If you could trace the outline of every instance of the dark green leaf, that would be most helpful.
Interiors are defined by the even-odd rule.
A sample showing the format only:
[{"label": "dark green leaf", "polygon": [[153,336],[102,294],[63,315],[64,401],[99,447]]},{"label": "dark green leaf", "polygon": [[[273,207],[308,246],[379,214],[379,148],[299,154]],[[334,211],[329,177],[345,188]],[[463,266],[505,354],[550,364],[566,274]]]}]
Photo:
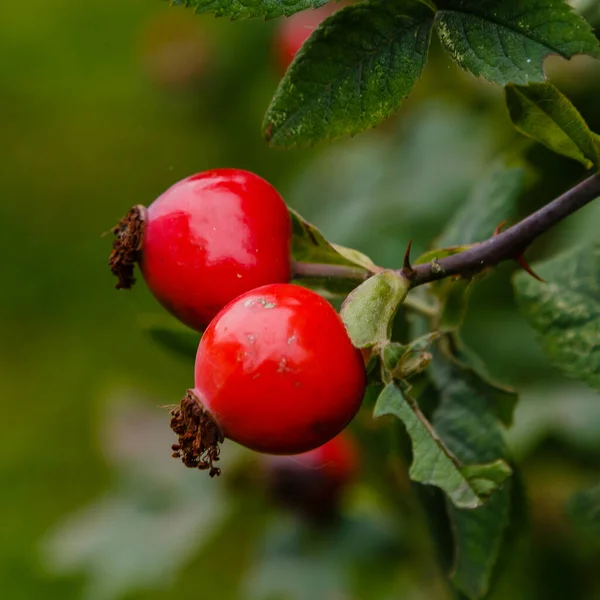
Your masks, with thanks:
[{"label": "dark green leaf", "polygon": [[554,53],[567,59],[576,54],[587,54],[600,57],[600,46],[589,25],[562,0],[439,0],[436,4],[439,10],[436,16],[436,27],[443,46],[460,67],[493,82],[503,85],[510,83],[524,84],[544,81],[543,63],[546,56]]},{"label": "dark green leaf", "polygon": [[479,357],[465,347],[457,348],[455,358],[458,365],[464,370],[464,375],[468,380],[472,380],[473,386],[483,391],[489,398],[498,418],[506,427],[510,427],[513,423],[514,412],[518,401],[518,395],[516,391],[510,387],[493,380],[489,375],[486,367]]},{"label": "dark green leaf", "polygon": [[501,550],[510,516],[512,481],[507,481],[501,489],[496,491],[485,505],[472,511],[460,510],[448,503],[448,509],[454,533],[455,551],[454,564],[451,577],[452,583],[468,597],[474,600],[485,597],[489,591],[490,581]]},{"label": "dark green leaf", "polygon": [[165,350],[171,353],[187,359],[194,360],[196,355],[201,335],[197,332],[182,325],[173,319],[150,316],[140,318],[140,326],[150,338]]},{"label": "dark green leaf", "polygon": [[403,99],[408,96],[420,75],[426,60],[433,17],[433,11],[419,0],[368,0],[343,9],[321,23],[298,53],[279,86],[265,117],[263,128],[266,139],[275,147],[291,147],[309,145],[317,141],[355,134],[376,126],[398,109]]},{"label": "dark green leaf", "polygon": [[[499,422],[496,415],[496,404],[493,390],[471,370],[466,369],[448,357],[437,351],[430,370],[432,379],[439,393],[440,402],[433,418],[433,424],[440,437],[453,454],[465,465],[500,461],[503,465],[507,454]],[[511,497],[511,481],[507,482],[493,493],[488,503],[473,511],[466,511],[448,503],[449,516],[452,522],[456,548],[453,569],[451,577],[454,585],[470,598],[477,599],[486,595],[509,521]]]},{"label": "dark green leaf", "polygon": [[304,10],[317,8],[327,3],[329,0],[256,0],[252,1],[234,0],[170,0],[172,5],[181,5],[193,8],[196,13],[212,13],[220,17],[225,16],[233,19],[262,17],[269,19],[284,16],[289,16]]},{"label": "dark green leaf", "polygon": [[413,401],[396,383],[390,383],[384,388],[377,401],[373,414],[375,418],[391,414],[403,422],[412,441],[413,447],[413,462],[410,468],[410,476],[414,481],[438,487],[443,490],[457,507],[472,509],[482,506],[491,493],[510,475],[510,469],[503,460],[492,460],[486,465],[470,466],[466,469],[448,449]]},{"label": "dark green leaf", "polygon": [[439,330],[446,332],[450,332],[457,331],[463,323],[466,316],[470,294],[472,290],[472,279],[463,278],[458,280],[448,279],[442,280],[431,287],[432,291],[437,295],[440,300],[441,308],[439,319]]},{"label": "dark green leaf", "polygon": [[519,273],[514,280],[516,295],[521,310],[538,335],[544,350],[555,366],[568,376],[585,382],[593,388],[600,390],[600,244],[591,244],[557,257],[534,269],[546,282],[539,282],[525,273]]},{"label": "dark green leaf", "polygon": [[350,293],[341,308],[340,315],[354,345],[359,348],[365,348],[384,343],[390,339],[391,329],[394,317],[400,305],[406,297],[410,286],[410,281],[393,271],[383,271],[371,277]]},{"label": "dark green leaf", "polygon": [[440,238],[436,240],[436,244],[443,247],[452,246],[463,246],[484,241],[492,235],[499,224],[514,217],[516,211],[518,199],[526,184],[528,172],[526,166],[521,164],[511,164],[501,161],[494,165],[492,169],[476,183],[468,199],[455,214],[446,227]]},{"label": "dark green leaf", "polygon": [[600,544],[600,484],[590,489],[579,492],[573,495],[568,504],[567,509],[569,515],[574,524],[588,537]]},{"label": "dark green leaf", "polygon": [[524,86],[509,85],[505,89],[506,101],[510,117],[517,130],[543,144],[555,152],[581,162],[587,168],[599,165],[599,157],[592,133],[585,121],[570,101],[552,85],[547,83]]},{"label": "dark green leaf", "polygon": [[465,464],[473,464],[486,463],[506,456],[506,448],[496,414],[493,395],[485,382],[478,377],[470,369],[465,369],[454,360],[437,351],[430,370],[432,380],[440,395],[440,404],[434,415],[434,426],[452,452]]}]

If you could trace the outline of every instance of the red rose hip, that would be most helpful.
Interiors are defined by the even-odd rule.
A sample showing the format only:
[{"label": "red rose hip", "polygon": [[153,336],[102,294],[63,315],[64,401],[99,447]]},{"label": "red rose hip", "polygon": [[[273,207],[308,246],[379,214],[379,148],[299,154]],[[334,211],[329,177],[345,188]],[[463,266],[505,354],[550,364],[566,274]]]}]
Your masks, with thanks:
[{"label": "red rose hip", "polygon": [[341,8],[333,2],[330,2],[316,9],[304,10],[282,20],[276,34],[275,43],[275,50],[277,55],[277,59],[283,71],[286,70],[302,46],[321,22]]},{"label": "red rose hip", "polygon": [[197,330],[202,330],[223,306],[244,292],[265,284],[289,281],[291,270],[290,244],[291,224],[285,203],[273,186],[255,174],[237,169],[216,169],[191,176],[173,185],[148,207],[135,206],[113,231],[117,235],[110,261],[111,271],[120,278],[116,288],[130,288],[133,282],[133,265],[137,261],[149,289],[162,305],[182,322]]},{"label": "red rose hip", "polygon": [[173,411],[172,428],[180,437],[173,449],[188,467],[211,468],[212,475],[219,471],[211,465],[218,456],[218,441],[225,437],[256,451],[273,454],[298,454],[321,446],[338,434],[352,419],[360,407],[365,388],[365,367],[360,352],[353,347],[339,316],[328,302],[312,291],[293,284],[272,284],[247,292],[228,304],[212,321],[202,337],[196,357],[194,390],[190,390],[178,409]]},{"label": "red rose hip", "polygon": [[323,445],[306,453],[289,456],[265,456],[262,462],[267,490],[276,503],[299,513],[311,520],[320,522],[333,520],[339,511],[339,504],[344,491],[355,478],[359,469],[359,452],[353,439],[344,431]]}]

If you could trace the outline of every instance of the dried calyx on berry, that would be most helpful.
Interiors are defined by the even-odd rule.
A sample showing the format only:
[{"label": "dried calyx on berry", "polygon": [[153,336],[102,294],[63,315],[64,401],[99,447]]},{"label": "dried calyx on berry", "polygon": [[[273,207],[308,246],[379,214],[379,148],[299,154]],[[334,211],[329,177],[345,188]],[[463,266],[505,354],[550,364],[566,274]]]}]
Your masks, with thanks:
[{"label": "dried calyx on berry", "polygon": [[178,436],[178,443],[172,445],[173,458],[180,458],[186,467],[209,471],[209,475],[213,477],[220,474],[221,470],[213,465],[219,460],[220,449],[219,444],[224,441],[223,435],[213,418],[208,414],[195,394],[193,390],[188,390],[179,407],[171,410],[171,428]]},{"label": "dried calyx on berry", "polygon": [[117,288],[130,288],[134,282],[134,265],[138,265],[149,289],[161,304],[179,320],[195,330],[202,331],[221,308],[241,294],[262,285],[289,281],[291,277],[291,222],[286,205],[276,189],[256,174],[238,169],[216,169],[191,176],[173,185],[147,208],[140,205],[133,207],[112,231],[116,236],[109,262],[111,270],[118,278]]},{"label": "dried calyx on berry", "polygon": [[111,231],[116,237],[113,243],[113,248],[109,260],[109,266],[113,274],[118,278],[117,289],[130,289],[135,282],[134,273],[135,264],[139,261],[143,242],[145,222],[147,218],[147,209],[142,205],[135,205],[127,213]]},{"label": "dried calyx on berry", "polygon": [[326,300],[311,290],[292,284],[271,284],[242,295],[225,307],[209,325],[199,344],[195,366],[195,387],[187,392],[179,407],[172,411],[171,427],[178,436],[178,442],[173,446],[174,456],[180,458],[186,466],[209,470],[211,475],[219,475],[219,470],[212,464],[219,459],[219,443],[227,438],[255,451],[273,454],[299,454],[321,446],[341,432],[358,411],[364,396],[366,377],[362,355],[351,343],[340,317]]}]

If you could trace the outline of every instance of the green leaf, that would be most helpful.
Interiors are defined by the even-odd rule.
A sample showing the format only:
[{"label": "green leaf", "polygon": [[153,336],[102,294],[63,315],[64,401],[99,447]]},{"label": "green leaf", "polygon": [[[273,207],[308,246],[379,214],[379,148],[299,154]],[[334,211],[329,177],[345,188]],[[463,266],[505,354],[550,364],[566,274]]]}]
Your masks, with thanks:
[{"label": "green leaf", "polygon": [[[475,243],[481,242],[491,237],[500,223],[513,217],[516,212],[518,199],[529,179],[530,172],[523,163],[510,163],[503,160],[497,162],[473,188],[469,197],[449,222],[436,244],[446,248],[430,251],[418,259],[419,263],[435,260],[467,249]],[[472,279],[462,279],[458,280],[444,279],[430,286],[431,291],[438,297],[441,307],[439,328],[444,331],[456,331],[462,324],[465,317],[471,290]]]},{"label": "green leaf", "polygon": [[[494,391],[472,371],[464,367],[437,351],[429,371],[440,398],[440,402],[434,414],[433,424],[440,437],[453,454],[465,465],[496,461],[508,467],[504,461],[507,455],[505,444],[497,417]],[[491,577],[498,557],[509,521],[511,498],[511,480],[493,493],[488,503],[473,511],[464,511],[448,502],[448,512],[453,525],[455,548],[454,566],[451,577],[453,584],[471,599],[481,598],[487,594]],[[488,482],[490,477],[484,473],[484,481]]]},{"label": "green leaf", "polygon": [[398,109],[417,81],[425,64],[433,19],[433,11],[419,0],[368,0],[345,8],[323,21],[299,51],[279,86],[264,119],[263,128],[266,139],[275,147],[293,147],[310,145],[317,141],[352,135],[376,126]]},{"label": "green leaf", "polygon": [[548,55],[555,54],[567,59],[576,54],[588,54],[600,58],[600,46],[588,23],[578,15],[562,0],[439,0],[436,4],[439,9],[435,20],[438,33],[443,46],[460,67],[488,80],[503,85],[510,83],[524,84],[544,81],[543,62]]},{"label": "green leaf", "polygon": [[398,379],[407,379],[421,372],[429,365],[432,355],[427,351],[433,342],[441,336],[440,332],[434,331],[419,337],[413,340],[407,345],[403,345],[396,342],[391,342],[385,345],[381,351],[381,357],[384,368],[394,377]]},{"label": "green leaf", "polygon": [[341,265],[359,267],[366,271],[369,270],[366,265],[375,267],[373,262],[363,254],[357,251],[330,243],[316,227],[306,221],[293,209],[288,208],[292,225],[292,255],[294,260],[298,262]]},{"label": "green leaf", "polygon": [[140,318],[139,322],[142,330],[156,343],[168,352],[187,359],[194,360],[196,355],[201,335],[197,332],[182,325],[173,319],[167,318],[163,319],[157,316],[146,315]]},{"label": "green leaf", "polygon": [[330,244],[337,252],[356,266],[362,267],[368,271],[375,273],[381,270],[368,256],[357,250],[336,244]]},{"label": "green leaf", "polygon": [[434,426],[451,451],[465,464],[476,464],[489,462],[506,456],[506,449],[499,422],[497,418],[493,393],[485,381],[478,377],[472,370],[463,368],[461,364],[437,351],[430,369],[431,378],[440,395],[440,403],[434,415]]},{"label": "green leaf", "polygon": [[348,276],[328,277],[304,277],[298,282],[326,293],[346,295],[357,287],[357,282],[362,280],[370,273],[380,270],[367,256],[355,250],[330,243],[316,227],[306,221],[293,209],[288,208],[292,225],[292,257],[296,263],[306,263],[334,265],[349,267]]},{"label": "green leaf", "polygon": [[599,165],[599,154],[591,131],[583,118],[570,101],[552,85],[547,83],[524,86],[509,85],[505,89],[505,96],[510,117],[517,130],[541,143],[558,154],[577,160],[587,168]]},{"label": "green leaf", "polygon": [[519,397],[516,391],[510,387],[493,380],[489,375],[486,367],[482,360],[470,350],[465,347],[461,347],[460,349],[456,349],[455,361],[466,374],[467,379],[471,379],[475,388],[482,390],[490,400],[490,406],[492,406],[497,417],[506,427],[512,426],[513,422],[514,413]]},{"label": "green leaf", "polygon": [[317,8],[326,4],[329,0],[256,0],[252,1],[232,0],[170,0],[172,5],[190,7],[198,14],[211,13],[219,17],[228,17],[233,20],[237,19],[263,17],[269,19],[284,16],[289,16],[304,10]]},{"label": "green leaf", "polygon": [[485,597],[488,593],[494,569],[499,557],[510,518],[512,482],[508,480],[501,489],[496,491],[484,506],[471,511],[461,510],[449,504],[448,509],[454,533],[455,555],[451,578],[452,583],[469,598],[474,600]]},{"label": "green leaf", "polygon": [[543,349],[555,366],[568,376],[582,381],[600,391],[600,243],[580,247],[568,253],[558,256],[534,269],[546,282],[540,282],[523,273],[519,273],[514,280],[516,297],[522,313],[537,333]]},{"label": "green leaf", "polygon": [[504,161],[499,161],[490,169],[488,173],[477,182],[467,200],[454,215],[439,238],[434,242],[440,246],[465,246],[483,241],[492,236],[496,228],[501,222],[513,218],[516,212],[518,199],[525,187],[528,177],[528,168],[522,164],[508,164]]},{"label": "green leaf", "polygon": [[567,506],[567,511],[570,518],[579,530],[585,533],[585,535],[600,544],[600,484],[590,489],[578,492],[572,496]]},{"label": "green leaf", "polygon": [[592,137],[597,151],[600,155],[600,135],[594,132],[592,132]]},{"label": "green leaf", "polygon": [[473,279],[462,278],[457,280],[450,279],[442,280],[431,287],[434,294],[439,298],[441,306],[439,318],[439,330],[446,332],[455,332],[460,328],[464,321],[468,307],[468,303],[472,287]]},{"label": "green leaf", "polygon": [[456,506],[467,509],[474,509],[482,505],[489,496],[510,475],[510,469],[503,460],[493,460],[487,465],[471,466],[465,469],[444,444],[412,399],[395,383],[390,383],[384,389],[377,400],[373,415],[375,419],[387,415],[393,415],[403,422],[412,441],[413,447],[413,462],[410,468],[410,477],[415,481],[441,488]]},{"label": "green leaf", "polygon": [[343,322],[354,345],[359,348],[365,348],[384,343],[390,339],[393,320],[400,305],[405,299],[410,287],[410,281],[393,271],[382,271],[368,279],[349,294],[342,306],[340,313]]}]

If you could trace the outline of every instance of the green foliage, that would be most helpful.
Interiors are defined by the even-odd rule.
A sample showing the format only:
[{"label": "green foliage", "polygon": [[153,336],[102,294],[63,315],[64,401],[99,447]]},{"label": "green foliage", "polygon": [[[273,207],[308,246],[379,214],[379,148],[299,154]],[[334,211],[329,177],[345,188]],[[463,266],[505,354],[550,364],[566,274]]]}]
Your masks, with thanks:
[{"label": "green foliage", "polygon": [[275,147],[305,146],[320,140],[333,139],[347,134],[352,135],[376,126],[398,109],[403,99],[408,96],[420,75],[426,60],[433,17],[432,10],[418,0],[368,0],[343,9],[327,19],[319,26],[300,50],[280,84],[264,119],[263,128],[266,139]]},{"label": "green foliage", "polygon": [[550,83],[522,86],[509,85],[505,89],[506,101],[511,119],[517,130],[543,144],[553,151],[578,161],[588,168],[599,166],[599,152],[592,133],[585,121],[570,101]]},{"label": "green foliage", "polygon": [[[161,588],[181,570],[191,550],[201,548],[222,527],[227,511],[223,485],[206,486],[197,478],[189,478],[184,470],[176,472],[168,454],[161,450],[172,444],[172,437],[164,424],[164,416],[140,402],[134,402],[121,396],[103,415],[105,432],[104,438],[105,448],[116,476],[112,486],[102,496],[63,520],[44,540],[42,557],[47,567],[64,575],[82,572],[88,574],[83,597],[104,599],[119,598],[137,588]],[[131,444],[131,427],[135,422],[146,435],[139,437],[137,447]]]},{"label": "green foliage", "polygon": [[196,355],[201,335],[194,331],[182,325],[174,319],[162,319],[152,316],[152,317],[140,319],[140,325],[142,329],[151,339],[168,352],[180,357],[193,361]]},{"label": "green foliage", "polygon": [[585,534],[588,539],[592,539],[595,543],[600,544],[600,484],[590,489],[581,491],[573,495],[568,504],[567,509],[569,515],[573,523]]},{"label": "green foliage", "polygon": [[[443,442],[462,464],[499,461],[503,464],[508,457],[497,413],[497,389],[486,382],[470,369],[466,369],[458,362],[439,352],[434,355],[430,374],[439,396],[439,405],[434,413],[433,426]],[[453,529],[455,548],[454,565],[451,577],[453,584],[471,599],[481,598],[486,595],[509,521],[511,498],[511,482],[507,480],[501,488],[496,490],[485,505],[468,512],[449,504],[448,509]]]},{"label": "green foliage", "polygon": [[[368,0],[346,8],[325,20],[302,47],[280,84],[263,121],[264,135],[272,146],[285,148],[311,145],[315,142],[355,134],[378,125],[397,110],[413,88],[425,65],[433,22],[444,47],[461,68],[499,84],[524,84],[544,81],[543,62],[550,53],[569,58],[578,53],[600,57],[600,45],[587,22],[562,0],[445,0],[437,3],[437,10],[421,0]],[[582,155],[590,160],[589,147]]]},{"label": "green foliage", "polygon": [[523,191],[527,181],[528,171],[526,165],[502,160],[498,162],[484,175],[477,181],[465,203],[459,208],[435,243],[441,247],[465,245],[481,242],[492,236],[495,230],[502,222],[510,220],[515,217],[517,210],[517,202]]},{"label": "green foliage", "polygon": [[[428,373],[437,391],[438,405],[433,415],[432,425],[443,444],[463,465],[509,460],[502,434],[502,424],[511,425],[517,397],[514,391],[492,382],[485,372],[485,368],[475,356],[461,346],[455,335],[445,339],[444,352],[436,351]],[[496,490],[485,504],[473,510],[466,510],[451,503],[447,507],[453,538],[453,564],[450,581],[468,598],[477,599],[487,595],[509,524],[512,495],[512,481],[508,480]],[[476,184],[466,202],[455,214],[436,243],[446,246],[457,244],[466,245],[482,241],[490,237],[499,224],[515,215],[518,200],[530,178],[527,166],[516,162],[498,161]],[[468,278],[457,281],[444,280],[431,286],[431,291],[438,297],[440,307],[437,326],[444,331],[458,331],[463,322],[472,285]],[[453,253],[451,248],[441,252],[439,257]],[[432,259],[432,252],[425,259]]]},{"label": "green foliage", "polygon": [[450,505],[448,507],[449,516],[453,525],[455,549],[455,555],[451,578],[452,583],[469,598],[474,600],[485,597],[490,590],[490,585],[510,520],[512,481],[507,481],[500,490],[496,491],[484,506],[471,511],[462,510]]},{"label": "green foliage", "polygon": [[543,61],[550,54],[557,54],[568,59],[577,54],[589,54],[600,58],[600,46],[589,25],[562,0],[442,0],[437,2],[436,27],[443,46],[460,67],[488,80],[503,85],[510,83],[524,84],[544,80]]},{"label": "green foliage", "polygon": [[382,350],[381,355],[383,366],[388,373],[395,378],[405,380],[423,371],[430,363],[432,356],[428,350],[433,342],[440,337],[439,332],[434,331],[417,338],[413,340],[405,346],[395,342],[391,342],[385,345]]},{"label": "green foliage", "polygon": [[[486,366],[480,358],[465,347],[455,348],[455,355],[453,358],[455,364],[461,368],[462,377],[475,389],[482,391],[486,396],[497,417],[501,423],[507,427],[513,426],[514,413],[518,400],[518,394],[513,388],[497,382],[491,378],[487,372]],[[456,339],[453,343],[457,344]]]},{"label": "green foliage", "polygon": [[295,261],[300,262],[329,264],[356,267],[366,271],[375,266],[368,257],[357,251],[332,244],[326,240],[322,233],[313,225],[304,220],[296,211],[289,209],[292,226],[292,255]]},{"label": "green foliage", "polygon": [[474,509],[483,505],[486,499],[509,477],[511,470],[503,460],[492,460],[485,464],[462,464],[443,442],[406,391],[398,383],[390,383],[382,391],[377,401],[373,415],[376,418],[392,414],[403,422],[413,443],[413,460],[410,470],[410,477],[415,481],[429,485],[435,485],[444,491],[455,506],[467,509]]},{"label": "green foliage", "polygon": [[197,14],[212,13],[219,17],[228,17],[232,20],[238,19],[262,17],[268,19],[284,16],[286,17],[307,9],[314,9],[326,4],[329,0],[256,0],[252,2],[245,2],[241,0],[170,0],[172,5],[181,5],[193,8]]},{"label": "green foliage", "polygon": [[544,350],[555,366],[568,376],[581,380],[596,389],[600,389],[600,244],[589,244],[549,260],[535,269],[545,282],[535,280],[525,273],[519,273],[514,280],[516,298],[525,317],[537,333]]},{"label": "green foliage", "polygon": [[378,600],[385,600],[401,589],[404,594],[407,586],[400,584],[394,576],[382,581],[376,566],[398,555],[398,551],[405,542],[403,533],[391,517],[375,510],[371,503],[366,503],[360,514],[341,519],[332,527],[313,530],[311,542],[307,544],[305,528],[302,523],[291,519],[272,521],[269,525],[254,559],[253,568],[249,571],[244,600],[284,599],[289,600],[309,600],[341,594],[349,598],[364,598],[357,588],[357,576],[366,581],[369,597]]},{"label": "green foliage", "polygon": [[[431,251],[420,257],[416,263],[422,263],[440,259],[467,249],[470,245],[481,242],[491,237],[498,226],[512,218],[516,213],[518,200],[530,178],[530,173],[526,165],[519,162],[504,159],[496,162],[474,185],[467,200],[455,213],[435,243],[446,248]],[[458,280],[442,280],[432,285],[431,290],[437,297],[441,306],[438,327],[444,331],[456,331],[464,321],[473,279],[466,277]]]},{"label": "green foliage", "polygon": [[[201,19],[148,0],[135,0],[117,8],[93,0],[81,6],[71,3],[6,4],[0,24],[0,49],[12,59],[0,83],[0,126],[6,138],[0,216],[8,225],[2,239],[6,292],[1,298],[2,397],[22,399],[6,405],[2,433],[7,495],[0,502],[5,518],[1,590],[12,598],[183,598],[204,594],[230,600],[244,595],[319,598],[326,594],[373,600],[394,597],[447,598],[446,582],[434,575],[424,584],[422,573],[436,573],[422,517],[400,453],[384,463],[385,437],[363,411],[352,425],[366,467],[345,500],[338,530],[323,528],[321,537],[294,519],[295,544],[263,546],[264,538],[288,520],[265,501],[261,478],[249,454],[212,485],[171,461],[168,416],[155,405],[172,401],[187,386],[199,336],[168,321],[148,320],[137,331],[128,312],[158,309],[142,284],[124,300],[100,274],[106,248],[96,238],[123,209],[124,198],[147,200],[180,177],[214,165],[244,165],[283,187],[307,155],[267,152],[256,137],[256,116],[270,93],[274,76],[267,54],[273,27]],[[387,345],[391,303],[377,305],[364,339],[383,340],[381,360],[389,377],[412,380],[416,406],[404,380],[388,385],[375,414],[395,414],[412,433],[414,457],[411,473],[433,495],[453,494],[436,516],[451,521],[448,529],[457,597],[513,599],[598,596],[597,555],[579,541],[585,536],[598,540],[598,487],[575,495],[567,509],[576,526],[570,532],[551,504],[554,497],[596,481],[600,455],[598,398],[574,382],[555,380],[539,360],[506,291],[505,271],[479,284],[448,280],[410,293],[436,293],[405,300]],[[506,118],[492,90],[459,76],[436,56],[407,120],[314,157],[291,202],[332,238],[368,251],[380,263],[397,269],[408,239],[414,238],[416,255],[448,223],[438,242],[444,246],[421,257],[426,263],[460,251],[489,237],[500,221],[511,218],[528,175],[521,164],[502,165],[476,186],[466,205],[451,220],[448,216],[506,137]],[[588,26],[558,0],[448,1],[418,2],[364,2],[322,25],[286,75],[286,122],[273,132],[275,146],[303,145],[374,127],[400,106],[424,67],[432,19],[446,44],[466,51],[456,58],[460,66],[494,81],[528,82],[541,79],[545,54],[599,53]],[[598,388],[598,253],[596,247],[548,270],[546,285],[519,274],[515,284],[519,301],[560,369]],[[599,140],[568,101],[550,86],[510,86],[506,93],[512,120],[520,131],[587,166],[598,165]],[[513,467],[503,443],[501,423],[510,424],[517,395],[490,380],[488,369],[526,387],[525,396],[536,400],[518,408],[511,446],[527,456],[533,535],[513,558],[518,570],[496,579],[498,557],[507,552],[506,523],[515,521]],[[327,242],[321,232],[292,212],[294,260],[346,267],[359,277],[304,281],[328,293],[347,294],[361,277],[379,270],[365,254]],[[235,19],[284,15],[324,4],[324,0],[173,0],[177,4]],[[182,22],[194,24],[193,37],[216,43],[209,53],[210,76],[181,89],[155,86],[146,72],[161,68],[176,79],[195,68]],[[154,389],[157,394],[99,432],[97,422],[113,379]],[[578,65],[560,65],[560,80],[597,129],[597,90]],[[569,185],[573,173],[534,153],[543,193]],[[438,310],[423,337],[407,338],[405,315],[418,311],[421,300],[426,313]],[[487,351],[485,367],[459,344],[469,293],[476,287],[467,321],[472,341]],[[452,331],[452,356],[428,349],[441,330]],[[579,0],[576,7],[599,24],[597,0]],[[35,446],[23,445],[21,406],[28,406],[27,431]],[[537,193],[522,199],[524,212],[536,208]],[[140,57],[132,53],[132,35],[140,34]],[[147,336],[188,365],[157,351]],[[160,45],[164,32],[172,32],[172,43]],[[164,21],[172,12],[188,21]],[[584,462],[584,482],[575,480]],[[546,236],[547,251],[557,239]],[[44,568],[39,568],[40,537]],[[398,540],[408,547],[398,555]]]},{"label": "green foliage", "polygon": [[393,271],[383,271],[371,277],[350,293],[343,305],[340,314],[350,337],[354,345],[359,348],[366,348],[382,344],[390,339],[393,320],[400,305],[406,297],[410,286],[410,281]]}]

